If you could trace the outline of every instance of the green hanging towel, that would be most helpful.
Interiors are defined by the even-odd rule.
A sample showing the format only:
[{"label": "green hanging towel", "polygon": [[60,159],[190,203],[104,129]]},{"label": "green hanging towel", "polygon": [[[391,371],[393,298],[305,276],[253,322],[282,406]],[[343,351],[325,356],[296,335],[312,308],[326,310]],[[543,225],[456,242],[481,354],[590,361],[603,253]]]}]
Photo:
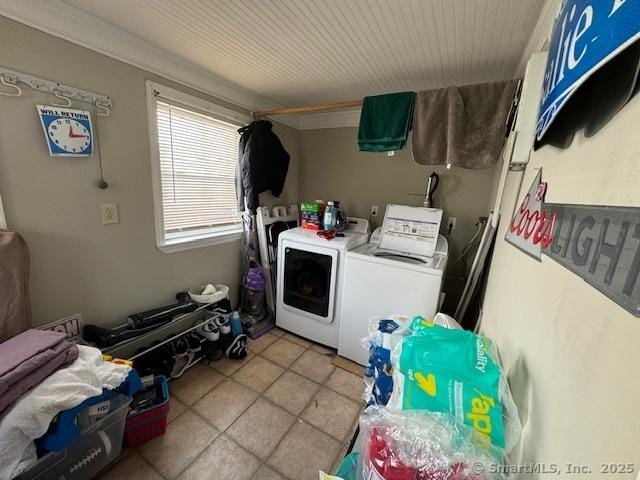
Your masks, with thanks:
[{"label": "green hanging towel", "polygon": [[405,146],[409,132],[412,126],[414,104],[416,96],[416,92],[402,92],[396,93],[366,97],[363,100],[358,133],[358,145],[360,151],[381,152],[399,150]]}]

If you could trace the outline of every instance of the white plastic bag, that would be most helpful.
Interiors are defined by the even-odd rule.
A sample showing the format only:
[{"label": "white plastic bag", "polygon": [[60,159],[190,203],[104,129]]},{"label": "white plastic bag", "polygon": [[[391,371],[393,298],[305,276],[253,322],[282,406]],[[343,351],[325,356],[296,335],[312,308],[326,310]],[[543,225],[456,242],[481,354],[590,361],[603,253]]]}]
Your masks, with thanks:
[{"label": "white plastic bag", "polygon": [[386,405],[393,387],[392,377],[393,371],[391,360],[391,353],[393,346],[394,333],[398,330],[406,330],[406,326],[412,318],[408,315],[398,314],[384,316],[376,316],[369,319],[368,328],[368,335],[362,341],[362,345],[369,353],[369,363],[365,371],[365,388],[363,396],[364,401],[370,405]]}]

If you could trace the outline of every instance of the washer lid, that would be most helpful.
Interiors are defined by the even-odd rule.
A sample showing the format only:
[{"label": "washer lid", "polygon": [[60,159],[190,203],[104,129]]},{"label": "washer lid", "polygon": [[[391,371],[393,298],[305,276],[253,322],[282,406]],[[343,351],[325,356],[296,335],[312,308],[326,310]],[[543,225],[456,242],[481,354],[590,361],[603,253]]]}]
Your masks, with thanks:
[{"label": "washer lid", "polygon": [[448,254],[446,240],[443,236],[444,243],[438,242],[438,246],[440,247],[432,257],[419,257],[405,256],[395,251],[380,249],[376,243],[370,242],[355,248],[347,253],[347,258],[357,260],[380,264],[390,267],[410,270],[437,275],[442,275],[446,266]]}]

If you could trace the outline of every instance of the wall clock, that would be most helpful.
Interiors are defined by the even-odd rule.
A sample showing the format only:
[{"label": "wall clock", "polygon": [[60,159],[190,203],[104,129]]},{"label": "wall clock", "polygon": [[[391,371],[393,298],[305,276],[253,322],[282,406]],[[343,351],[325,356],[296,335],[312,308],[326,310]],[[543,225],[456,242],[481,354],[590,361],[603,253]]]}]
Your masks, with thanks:
[{"label": "wall clock", "polygon": [[86,111],[64,108],[53,106],[37,105],[37,109],[43,129],[48,148],[51,156],[89,157],[93,152],[93,133],[90,113]]}]

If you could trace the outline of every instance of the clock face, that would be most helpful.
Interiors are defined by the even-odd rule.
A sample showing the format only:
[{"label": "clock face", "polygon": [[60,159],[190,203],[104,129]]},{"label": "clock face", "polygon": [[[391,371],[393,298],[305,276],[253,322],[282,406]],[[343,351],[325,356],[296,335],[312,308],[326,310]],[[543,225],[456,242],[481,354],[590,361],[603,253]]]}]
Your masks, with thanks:
[{"label": "clock face", "polygon": [[78,121],[71,119],[57,118],[50,123],[47,129],[47,133],[51,142],[52,142],[61,149],[72,154],[78,154],[83,152],[89,147],[91,140],[90,135],[90,131]]}]

